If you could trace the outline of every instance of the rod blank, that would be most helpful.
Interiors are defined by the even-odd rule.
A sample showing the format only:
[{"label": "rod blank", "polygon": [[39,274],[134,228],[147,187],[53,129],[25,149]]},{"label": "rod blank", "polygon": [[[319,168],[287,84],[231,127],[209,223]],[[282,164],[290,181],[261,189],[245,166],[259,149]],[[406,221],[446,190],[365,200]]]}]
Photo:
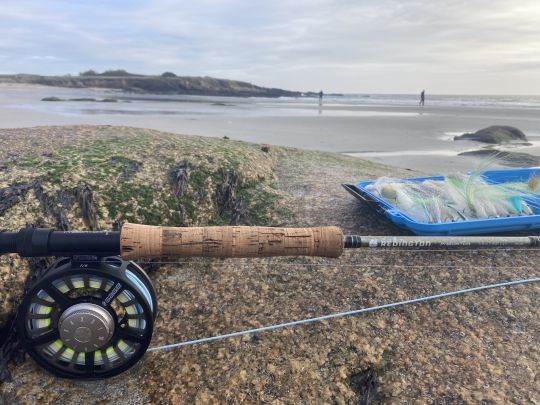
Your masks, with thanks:
[{"label": "rod blank", "polygon": [[413,248],[417,247],[428,248],[455,248],[459,247],[463,248],[512,247],[529,247],[540,246],[540,236],[513,237],[497,236],[369,236],[347,235],[344,240],[344,248]]}]

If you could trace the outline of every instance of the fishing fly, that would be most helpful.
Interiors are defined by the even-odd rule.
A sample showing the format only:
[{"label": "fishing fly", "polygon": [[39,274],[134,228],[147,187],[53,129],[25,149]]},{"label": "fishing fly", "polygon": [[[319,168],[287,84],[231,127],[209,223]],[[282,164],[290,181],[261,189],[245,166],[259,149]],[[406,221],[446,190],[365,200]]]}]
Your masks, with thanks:
[{"label": "fishing fly", "polygon": [[390,203],[414,220],[426,223],[445,223],[479,219],[500,218],[534,215],[534,212],[529,201],[538,201],[538,176],[533,176],[526,182],[494,184],[475,173],[469,175],[456,173],[447,176],[442,179],[427,179],[415,182],[383,177],[366,187],[368,191]]},{"label": "fishing fly", "polygon": [[[345,235],[339,227],[286,228],[234,226],[216,227],[163,227],[125,223],[119,232],[64,232],[38,228],[26,228],[16,232],[0,232],[0,254],[18,253],[22,257],[54,256],[59,257],[30,289],[19,307],[17,318],[17,328],[24,348],[37,363],[54,374],[65,378],[94,379],[112,377],[132,367],[148,351],[158,307],[156,293],[149,277],[133,260],[166,257],[256,258],[279,256],[313,256],[338,258],[345,249],[404,248],[412,247],[445,248],[514,247],[527,248],[540,246],[540,237],[423,237],[411,236],[389,237]],[[286,323],[174,345],[170,347],[215,340],[238,335],[293,326],[326,319],[490,288],[516,284],[511,282],[465,290],[359,310]],[[518,283],[540,281],[532,278]],[[159,350],[168,347],[150,349]]]}]

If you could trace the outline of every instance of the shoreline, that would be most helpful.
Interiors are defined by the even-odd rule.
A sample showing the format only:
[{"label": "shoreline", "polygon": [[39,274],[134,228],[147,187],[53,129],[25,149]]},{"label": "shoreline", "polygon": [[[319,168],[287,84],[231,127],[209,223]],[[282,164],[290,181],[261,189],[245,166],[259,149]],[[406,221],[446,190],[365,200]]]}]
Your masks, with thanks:
[{"label": "shoreline", "polygon": [[[342,153],[354,153],[377,162],[433,173],[472,170],[482,162],[480,158],[457,156],[462,152],[478,149],[485,145],[463,140],[458,144],[451,140],[449,135],[470,132],[492,125],[513,125],[533,138],[540,137],[540,115],[536,109],[524,108],[461,107],[376,105],[324,105],[320,111],[314,100],[311,105],[304,99],[297,103],[287,100],[187,96],[173,98],[156,96],[139,100],[136,96],[132,99],[116,92],[83,89],[11,87],[0,93],[0,127],[29,127],[53,125],[120,125],[217,138],[226,136],[231,139],[305,149]],[[62,98],[104,98],[113,95],[130,103],[65,102],[41,102],[41,98],[51,96]],[[540,157],[540,146],[534,145],[520,150]]]}]

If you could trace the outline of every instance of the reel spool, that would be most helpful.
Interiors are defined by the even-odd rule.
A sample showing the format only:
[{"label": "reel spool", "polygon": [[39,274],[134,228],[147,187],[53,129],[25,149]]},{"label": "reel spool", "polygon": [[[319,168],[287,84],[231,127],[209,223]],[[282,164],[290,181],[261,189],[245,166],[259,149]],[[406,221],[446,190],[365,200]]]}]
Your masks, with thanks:
[{"label": "reel spool", "polygon": [[119,374],[134,365],[144,354],[150,344],[157,307],[156,296],[152,283],[146,274],[137,264],[123,260],[119,257],[76,257],[62,258],[56,261],[30,290],[20,306],[18,314],[18,328],[24,348],[38,364],[57,375],[66,378],[106,378]]}]

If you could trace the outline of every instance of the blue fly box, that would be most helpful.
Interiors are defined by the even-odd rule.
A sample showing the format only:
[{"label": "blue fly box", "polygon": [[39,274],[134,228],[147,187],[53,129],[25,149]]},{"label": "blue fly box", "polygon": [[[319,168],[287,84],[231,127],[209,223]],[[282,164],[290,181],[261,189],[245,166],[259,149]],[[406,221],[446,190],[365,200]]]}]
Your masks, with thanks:
[{"label": "blue fly box", "polygon": [[[483,219],[469,219],[455,222],[435,223],[420,222],[412,219],[393,205],[371,192],[366,188],[376,181],[364,181],[354,184],[344,184],[345,189],[356,197],[370,204],[379,212],[391,220],[395,225],[408,230],[418,235],[432,236],[441,235],[473,235],[525,231],[536,229],[540,229],[540,194],[531,194],[531,198],[524,198],[534,214],[530,215]],[[519,182],[527,182],[532,177],[540,174],[540,168],[533,169],[494,170],[481,173],[484,180],[491,184],[499,184]],[[409,178],[399,179],[400,182],[421,182],[427,180],[444,180],[444,176],[430,176],[432,177]]]}]

